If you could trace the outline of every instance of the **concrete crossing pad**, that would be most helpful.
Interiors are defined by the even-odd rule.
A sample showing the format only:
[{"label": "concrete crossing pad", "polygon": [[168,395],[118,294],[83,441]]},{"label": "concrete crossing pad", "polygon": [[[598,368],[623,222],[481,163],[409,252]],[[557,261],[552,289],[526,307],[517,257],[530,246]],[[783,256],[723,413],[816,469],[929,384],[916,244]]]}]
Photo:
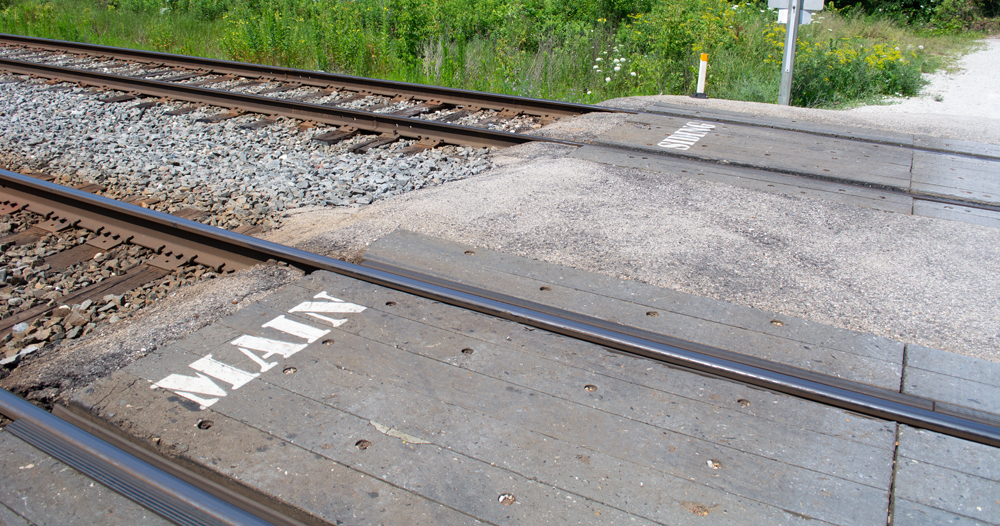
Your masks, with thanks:
[{"label": "concrete crossing pad", "polygon": [[1000,190],[993,175],[1000,172],[1000,147],[835,127],[706,111],[670,111],[671,115],[660,114],[654,106],[649,112],[631,115],[626,122],[601,134],[593,144],[582,147],[572,156],[592,161],[714,181],[775,193],[827,200],[909,215],[919,215],[1000,227]]},{"label": "concrete crossing pad", "polygon": [[[213,478],[232,478],[242,490],[274,505],[298,510],[304,517],[336,524],[784,524],[886,524],[892,507],[899,513],[978,517],[964,508],[935,505],[918,486],[926,475],[898,465],[904,441],[911,461],[927,457],[923,431],[902,432],[892,423],[690,372],[327,272],[315,272],[239,312],[154,353],[75,394],[71,408]],[[792,362],[796,355],[814,356],[815,369],[834,370],[852,359],[887,365],[872,381],[900,384],[904,354],[899,342],[496,253],[397,231],[374,244],[368,255],[374,260],[402,262],[471,282],[482,277],[511,294],[575,305],[582,311],[656,331],[688,326],[692,336],[745,347],[772,347]],[[978,493],[955,490],[951,499],[967,499],[989,488],[992,474],[963,468],[956,460],[939,465]],[[970,445],[949,439],[957,451]],[[987,459],[992,448],[974,450]]]}]

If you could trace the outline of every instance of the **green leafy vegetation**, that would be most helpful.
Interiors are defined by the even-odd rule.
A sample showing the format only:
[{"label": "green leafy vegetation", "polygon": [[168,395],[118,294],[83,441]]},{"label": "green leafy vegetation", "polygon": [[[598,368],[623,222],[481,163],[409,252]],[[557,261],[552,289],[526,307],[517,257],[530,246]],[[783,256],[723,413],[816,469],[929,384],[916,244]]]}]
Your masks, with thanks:
[{"label": "green leafy vegetation", "polygon": [[[709,53],[708,93],[711,97],[767,102],[776,101],[785,26],[775,24],[776,14],[757,2],[732,4],[725,0],[600,0],[572,2],[549,0],[0,0],[0,32],[205,56],[537,97],[592,102],[619,96],[691,93],[696,79],[699,53]],[[793,101],[796,105],[834,107],[886,96],[916,94],[922,84],[920,74],[943,66],[945,58],[970,44],[971,36],[960,34],[996,12],[998,0],[924,0],[898,0],[894,2],[862,3],[825,11],[800,30]]]}]

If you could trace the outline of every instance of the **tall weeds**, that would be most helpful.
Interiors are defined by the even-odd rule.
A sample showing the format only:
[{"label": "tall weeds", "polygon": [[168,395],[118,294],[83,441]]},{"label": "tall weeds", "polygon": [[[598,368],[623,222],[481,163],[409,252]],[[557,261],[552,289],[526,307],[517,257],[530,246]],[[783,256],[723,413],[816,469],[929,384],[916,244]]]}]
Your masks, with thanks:
[{"label": "tall weeds", "polygon": [[[540,0],[4,0],[11,4],[0,10],[0,31],[53,38],[191,54],[536,97],[592,102],[619,96],[692,92],[699,53],[710,54],[708,93],[712,97],[771,102],[777,98],[778,64],[766,56],[780,56],[781,30],[774,23],[775,14],[755,3],[730,4],[725,0],[607,0],[570,3]],[[829,106],[883,95],[910,94],[920,87],[919,72],[941,66],[940,58],[968,39],[918,34],[886,20],[843,16],[833,11],[801,32],[796,103]],[[847,89],[862,84],[863,90]]]}]

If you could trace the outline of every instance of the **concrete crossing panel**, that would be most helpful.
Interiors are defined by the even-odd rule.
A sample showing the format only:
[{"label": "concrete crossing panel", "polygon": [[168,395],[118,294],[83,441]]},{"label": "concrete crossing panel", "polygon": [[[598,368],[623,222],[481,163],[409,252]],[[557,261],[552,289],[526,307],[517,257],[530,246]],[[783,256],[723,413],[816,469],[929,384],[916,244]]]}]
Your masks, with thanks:
[{"label": "concrete crossing panel", "polygon": [[[577,341],[324,272],[316,272],[204,330],[169,347],[164,347],[76,396],[77,409],[125,430],[183,462],[222,476],[232,476],[253,489],[312,516],[351,523],[391,522],[414,511],[418,523],[464,523],[475,520],[496,524],[658,523],[759,524],[866,524],[884,521],[888,510],[896,425],[721,380],[703,377]],[[363,494],[349,490],[362,477],[372,489]],[[349,508],[365,520],[345,521]],[[328,503],[318,496],[329,486]]]},{"label": "concrete crossing panel", "polygon": [[[903,344],[891,340],[807,323],[803,321],[665,290],[639,283],[614,280],[595,274],[462,246],[402,231],[397,231],[375,243],[365,255],[368,259],[429,273],[465,284],[492,290],[503,290],[508,295],[609,321],[616,322],[691,341],[827,374],[891,389],[899,389]],[[586,283],[597,284],[599,292]],[[476,253],[471,257],[466,254],[467,250]]]}]

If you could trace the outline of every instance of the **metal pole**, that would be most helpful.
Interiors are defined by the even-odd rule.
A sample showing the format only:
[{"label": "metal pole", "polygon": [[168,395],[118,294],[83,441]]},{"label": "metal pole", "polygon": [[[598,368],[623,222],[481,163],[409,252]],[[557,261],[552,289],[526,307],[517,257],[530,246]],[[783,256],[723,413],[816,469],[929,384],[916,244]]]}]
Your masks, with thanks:
[{"label": "metal pole", "polygon": [[790,101],[794,62],[797,38],[797,32],[803,0],[789,0],[788,16],[782,68],[782,73],[779,90],[778,105],[789,105]]}]

